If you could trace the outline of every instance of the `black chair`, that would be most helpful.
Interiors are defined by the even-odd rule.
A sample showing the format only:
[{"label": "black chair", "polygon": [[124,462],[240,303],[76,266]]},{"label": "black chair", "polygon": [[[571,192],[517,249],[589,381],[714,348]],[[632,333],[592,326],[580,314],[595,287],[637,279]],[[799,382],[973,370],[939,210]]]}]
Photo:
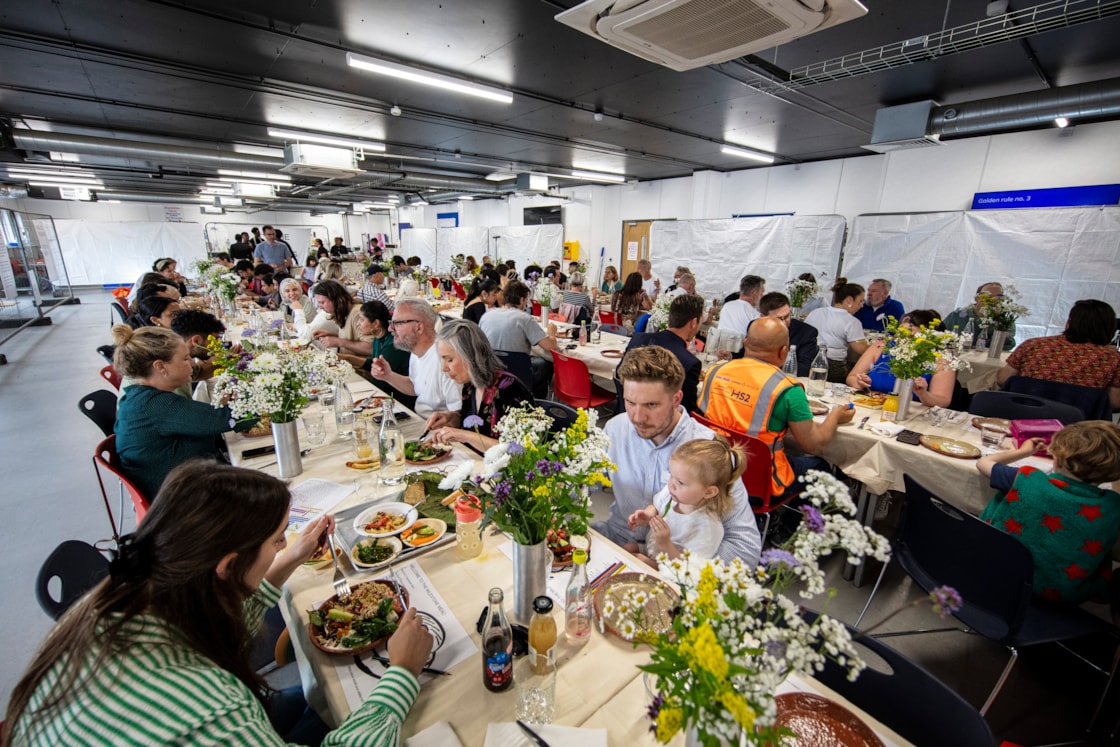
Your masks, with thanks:
[{"label": "black chair", "polygon": [[97,390],[85,396],[79,401],[79,409],[102,430],[104,435],[108,436],[114,433],[118,399],[115,394],[106,390]]},{"label": "black chair", "polygon": [[533,390],[533,382],[531,356],[526,353],[494,350],[495,354],[499,357],[506,369],[520,380],[531,393]]},{"label": "black chair", "polygon": [[1002,387],[1003,391],[1047,399],[1076,407],[1084,413],[1086,420],[1112,420],[1113,411],[1107,390],[1022,376],[1012,376],[1005,381]]},{"label": "black chair", "polygon": [[[41,567],[36,580],[36,597],[41,607],[47,615],[56,620],[79,598],[108,575],[109,561],[101,552],[88,543],[78,540],[68,540],[63,542],[50,554]],[[51,582],[57,578],[60,584],[57,596],[51,592]]]},{"label": "black chair", "polygon": [[115,345],[107,344],[96,347],[96,352],[102,356],[110,366],[113,362],[113,357],[115,350]]},{"label": "black chair", "polygon": [[544,410],[553,420],[553,425],[550,430],[555,433],[563,430],[574,424],[578,416],[578,412],[573,408],[563,403],[542,399],[538,399],[535,404]]},{"label": "black chair", "polygon": [[[117,323],[128,324],[128,313],[122,305],[118,301],[114,300],[111,304],[111,308],[114,313],[111,313],[111,326]],[[114,316],[119,317],[119,320],[113,320]]]},{"label": "black chair", "polygon": [[[854,682],[849,681],[846,668],[828,659],[823,670],[815,674],[815,678],[910,742],[921,745],[952,745],[956,747],[992,747],[996,742],[990,727],[981,713],[957,693],[924,668],[883,643],[870,636],[859,637],[859,631],[846,625],[857,646],[867,649],[874,657],[862,656],[868,665]],[[810,622],[816,621],[818,614],[806,609],[802,614]],[[887,666],[889,671],[878,669],[874,656]]]},{"label": "black chair", "polygon": [[1067,425],[1085,420],[1085,415],[1078,407],[1042,398],[1009,392],[999,392],[983,391],[973,395],[969,412],[974,415],[1012,419],[1056,419]]},{"label": "black chair", "polygon": [[[1029,550],[1013,536],[945,502],[909,476],[905,474],[906,496],[892,558],[926,592],[943,585],[951,586],[959,592],[963,601],[962,608],[953,615],[972,631],[1007,647],[1012,655],[979,713],[986,714],[1017,662],[1019,649],[1040,644],[1066,641],[1107,632],[1114,628],[1105,621],[1073,605],[1047,602],[1032,595],[1033,558]],[[889,562],[883,568],[855,625],[859,626],[883,580]],[[876,637],[951,630],[956,628],[882,633]]]},{"label": "black chair", "polygon": [[601,324],[601,331],[622,336],[631,336],[630,331],[622,325],[618,324]]}]

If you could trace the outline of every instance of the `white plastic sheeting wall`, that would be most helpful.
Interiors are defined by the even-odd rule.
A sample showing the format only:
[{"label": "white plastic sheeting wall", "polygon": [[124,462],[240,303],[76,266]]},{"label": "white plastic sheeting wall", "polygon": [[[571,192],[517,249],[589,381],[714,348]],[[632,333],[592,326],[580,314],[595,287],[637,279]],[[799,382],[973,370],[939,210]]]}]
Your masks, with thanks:
[{"label": "white plastic sheeting wall", "polygon": [[837,214],[812,216],[782,216],[717,220],[655,221],[651,228],[651,255],[654,272],[662,278],[664,287],[668,287],[677,265],[687,266],[697,276],[697,291],[708,297],[722,297],[737,290],[740,278],[751,273],[766,278],[768,290],[784,291],[786,282],[805,272],[812,272],[820,279],[826,272],[831,279],[838,264],[845,230],[845,219]]},{"label": "white plastic sheeting wall", "polygon": [[197,223],[142,222],[115,223],[87,220],[55,220],[55,227],[72,285],[132,284],[144,273],[151,270],[154,259],[173,256],[179,263],[179,272],[189,276],[192,263],[206,255],[202,225]]},{"label": "white plastic sheeting wall", "polygon": [[439,272],[449,272],[451,268],[450,258],[456,254],[473,255],[480,264],[484,255],[490,255],[497,263],[498,259],[515,259],[519,271],[531,263],[540,264],[563,259],[563,225],[547,225],[543,226],[512,226],[481,228],[468,227],[429,229],[404,229],[401,233],[401,256],[419,256],[425,265]]},{"label": "white plastic sheeting wall", "polygon": [[895,284],[892,293],[907,309],[932,308],[943,314],[972,302],[977,286],[995,280],[1014,286],[1022,295],[1021,302],[1030,312],[1018,322],[1017,340],[1061,333],[1072,304],[1080,299],[1100,299],[1120,308],[1120,208],[1109,207],[956,212],[898,215],[859,216],[854,220],[844,257],[844,276],[865,286],[872,278],[885,277]]}]

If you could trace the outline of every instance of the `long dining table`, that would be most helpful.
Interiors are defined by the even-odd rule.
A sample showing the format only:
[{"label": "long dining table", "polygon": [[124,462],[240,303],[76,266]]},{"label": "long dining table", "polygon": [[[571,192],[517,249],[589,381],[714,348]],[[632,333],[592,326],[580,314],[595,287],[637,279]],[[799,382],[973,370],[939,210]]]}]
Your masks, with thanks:
[{"label": "long dining table", "polygon": [[[418,609],[446,615],[447,626],[464,629],[470,642],[459,640],[459,648],[474,646],[474,654],[460,657],[445,676],[421,674],[422,689],[403,726],[403,737],[413,736],[441,722],[448,722],[464,746],[484,745],[489,724],[515,720],[515,692],[490,693],[482,685],[480,639],[473,629],[492,587],[505,590],[507,613],[512,611],[512,564],[504,547],[509,541],[505,536],[487,530],[482,554],[466,561],[456,556],[454,542],[435,548],[417,558],[394,563],[393,577],[410,581],[420,578],[430,593],[414,595]],[[645,711],[650,697],[638,666],[648,661],[647,651],[596,629],[582,648],[564,643],[561,624],[561,640],[557,645],[558,676],[553,723],[596,730],[587,734],[587,744],[653,744]],[[373,687],[371,680],[361,684],[373,664],[366,662],[364,671],[351,656],[324,653],[311,644],[306,613],[333,594],[330,562],[298,568],[284,587],[281,605],[308,700],[329,724],[336,725],[358,705],[363,688]],[[330,412],[326,412],[328,440],[303,457],[303,472],[289,481],[295,491],[310,480],[321,480],[354,489],[332,511],[395,498],[401,487],[381,484],[379,475],[352,471],[344,463],[352,458],[350,439],[336,436]],[[886,745],[909,744],[879,721],[815,680],[793,675],[780,689],[818,693],[848,708],[880,735]],[[250,438],[232,432],[226,438],[234,464],[276,474],[274,457],[266,455],[244,460],[242,450],[270,443],[270,437]],[[605,537],[591,533],[591,563],[624,563],[626,569],[655,573]],[[351,585],[387,575],[385,571],[360,572],[346,558],[340,561]],[[354,375],[348,382],[357,400],[380,393],[372,384]],[[423,432],[423,421],[412,413],[401,425],[406,440]],[[564,587],[569,571],[556,571],[549,580],[550,596]],[[459,445],[450,462],[476,458]],[[672,744],[684,744],[682,734]]]}]

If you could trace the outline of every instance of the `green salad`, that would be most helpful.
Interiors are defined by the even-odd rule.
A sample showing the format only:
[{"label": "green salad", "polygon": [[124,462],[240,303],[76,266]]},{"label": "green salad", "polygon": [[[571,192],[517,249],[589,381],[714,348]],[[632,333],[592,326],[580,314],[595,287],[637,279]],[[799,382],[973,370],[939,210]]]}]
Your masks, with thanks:
[{"label": "green salad", "polygon": [[369,565],[384,562],[393,556],[394,552],[394,548],[387,544],[383,545],[375,542],[373,543],[361,543],[356,546],[355,551],[358,560],[362,563]]},{"label": "green salad", "polygon": [[442,456],[446,451],[445,447],[431,445],[415,441],[407,441],[404,445],[404,451],[406,460],[413,461],[428,461]]}]

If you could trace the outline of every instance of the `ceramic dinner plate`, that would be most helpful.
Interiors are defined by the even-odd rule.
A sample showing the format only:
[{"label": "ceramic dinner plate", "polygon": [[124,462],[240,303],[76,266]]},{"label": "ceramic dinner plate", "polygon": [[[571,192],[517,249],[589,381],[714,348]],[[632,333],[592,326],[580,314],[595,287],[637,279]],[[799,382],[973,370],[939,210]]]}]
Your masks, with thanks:
[{"label": "ceramic dinner plate", "polygon": [[427,444],[430,448],[435,449],[441,452],[431,458],[415,460],[406,458],[405,460],[408,464],[419,465],[427,465],[439,462],[450,457],[452,448],[433,444]]},{"label": "ceramic dinner plate", "polygon": [[1009,419],[993,417],[972,417],[971,422],[972,426],[979,429],[982,425],[999,429],[1006,435],[1011,435],[1011,422]]},{"label": "ceramic dinner plate", "polygon": [[883,743],[869,726],[841,705],[816,694],[801,692],[776,695],[777,715],[775,725],[788,728],[793,734],[783,739],[781,743],[787,747],[884,747]]},{"label": "ceramic dinner plate", "polygon": [[[376,538],[370,537],[359,541],[350,553],[350,560],[357,570],[370,570],[383,567],[392,562],[401,552],[403,548],[403,544],[396,536]],[[383,560],[373,563],[365,563],[359,559],[358,547],[376,545],[390,548],[391,554]]]},{"label": "ceramic dinner plate", "polygon": [[852,398],[852,404],[869,409],[881,409],[885,402],[887,396],[873,396],[861,394],[855,394]]},{"label": "ceramic dinner plate", "polygon": [[[444,520],[432,518],[422,518],[413,523],[401,533],[400,540],[409,547],[422,547],[434,543],[447,532],[447,525]],[[429,534],[425,531],[429,529],[433,532]]]},{"label": "ceramic dinner plate", "polygon": [[624,572],[611,577],[604,582],[595,593],[594,604],[597,616],[607,631],[621,638],[620,629],[628,622],[638,622],[631,613],[623,615],[618,612],[619,603],[626,594],[632,592],[645,592],[648,600],[644,607],[640,622],[642,629],[660,634],[668,630],[672,625],[671,610],[677,603],[679,594],[664,582],[646,573]]},{"label": "ceramic dinner plate", "polygon": [[[396,596],[393,607],[399,615],[404,613],[399,597],[403,597],[404,603],[408,603],[409,595],[407,589],[388,579],[378,579],[351,586],[351,596],[347,603],[340,603],[337,594],[330,597],[317,608],[324,612],[335,607],[341,607],[350,611],[356,611],[365,587],[383,587],[382,594],[386,588],[389,594]],[[373,650],[390,637],[388,636],[354,647],[347,647],[337,644],[325,635],[324,628],[310,623],[308,629],[310,639],[315,646],[326,653],[349,655],[357,655]]]},{"label": "ceramic dinner plate", "polygon": [[[373,505],[358,515],[353,522],[354,529],[360,538],[369,537],[385,537],[397,535],[416,521],[418,513],[415,507],[402,502],[388,502]],[[394,527],[380,531],[372,531],[366,530],[365,526],[373,521],[380,512],[400,517],[402,520],[400,524]]]},{"label": "ceramic dinner plate", "polygon": [[602,356],[607,358],[618,359],[623,357],[625,351],[611,350],[604,350],[600,352]]},{"label": "ceramic dinner plate", "polygon": [[971,444],[953,439],[928,434],[920,436],[919,441],[921,445],[938,453],[951,457],[965,459],[972,459],[979,458],[982,452],[979,448]]}]

